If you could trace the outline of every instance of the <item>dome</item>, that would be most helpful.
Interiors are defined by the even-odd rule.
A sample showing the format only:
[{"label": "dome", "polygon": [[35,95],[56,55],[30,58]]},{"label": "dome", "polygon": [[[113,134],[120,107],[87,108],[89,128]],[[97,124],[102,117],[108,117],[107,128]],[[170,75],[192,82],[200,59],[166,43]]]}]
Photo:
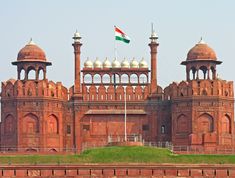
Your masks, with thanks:
[{"label": "dome", "polygon": [[107,57],[103,63],[103,68],[111,68],[111,66],[112,68],[111,63],[108,59]]},{"label": "dome", "polygon": [[214,50],[210,47],[201,39],[192,49],[190,49],[187,55],[187,60],[217,60],[216,54]]},{"label": "dome", "polygon": [[113,62],[112,63],[112,67],[115,68],[120,68],[121,66],[119,61],[115,58]]},{"label": "dome", "polygon": [[73,38],[75,43],[78,42],[80,42],[81,37],[79,32],[76,30],[75,34],[74,32],[74,37]]},{"label": "dome", "polygon": [[135,58],[134,57],[130,64],[130,67],[133,68],[138,68],[139,66],[138,60],[137,62]]},{"label": "dome", "polygon": [[144,59],[143,57],[142,59],[139,63],[139,68],[148,68],[148,64],[147,63]]},{"label": "dome", "polygon": [[93,68],[93,63],[88,57],[84,64],[84,68]]},{"label": "dome", "polygon": [[102,63],[97,57],[96,60],[94,62],[94,68],[102,68]]},{"label": "dome", "polygon": [[44,61],[45,63],[46,59],[46,56],[43,50],[35,44],[32,40],[32,38],[29,43],[19,51],[17,58],[17,61]]},{"label": "dome", "polygon": [[81,38],[80,34],[76,29],[76,32],[74,34],[74,38]]},{"label": "dome", "polygon": [[129,68],[130,67],[130,63],[124,58],[124,59],[121,64],[121,67],[124,68]]}]

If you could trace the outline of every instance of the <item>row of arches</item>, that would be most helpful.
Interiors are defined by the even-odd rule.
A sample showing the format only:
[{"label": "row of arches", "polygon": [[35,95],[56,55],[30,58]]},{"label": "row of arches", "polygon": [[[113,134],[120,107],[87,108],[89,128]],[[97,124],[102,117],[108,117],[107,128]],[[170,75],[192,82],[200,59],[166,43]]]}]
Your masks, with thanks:
[{"label": "row of arches", "polygon": [[139,86],[134,87],[130,86],[128,86],[125,88],[122,86],[115,87],[113,86],[106,87],[102,85],[97,87],[95,85],[91,85],[89,88],[85,86],[83,86],[83,99],[86,101],[97,101],[116,100],[125,100],[125,95],[127,101],[140,100],[146,99],[149,93],[149,87],[147,86],[143,87]]},{"label": "row of arches", "polygon": [[148,75],[144,74],[129,74],[131,75],[125,74],[102,74],[104,75],[98,74],[93,75],[89,74],[85,74],[83,77],[83,83],[87,84],[92,83],[108,83],[106,84],[113,83],[127,83],[125,84],[132,83],[144,83],[144,84],[148,83],[149,79]]},{"label": "row of arches", "polygon": [[196,67],[194,66],[189,69],[191,70],[187,70],[187,80],[203,79],[205,80],[206,79],[214,79],[212,80],[216,79],[216,69],[212,66],[206,67],[208,66],[204,66]]},{"label": "row of arches", "polygon": [[40,67],[36,69],[35,67],[31,66],[26,69],[22,68],[18,71],[18,80],[45,80],[46,78],[46,69],[44,69]]},{"label": "row of arches", "polygon": [[[22,118],[22,132],[25,134],[36,134],[40,133],[40,125],[39,118],[35,115],[31,113],[26,115]],[[46,126],[46,132],[50,134],[59,134],[59,125],[58,118],[54,115],[49,115],[46,121],[45,128]],[[17,122],[15,118],[11,115],[7,115],[4,120],[4,132],[7,134],[11,134],[15,133],[17,125]]]},{"label": "row of arches", "polygon": [[[196,119],[195,128],[196,128],[195,132],[198,133],[211,133],[215,131],[214,125],[215,127],[214,119],[212,116],[206,113],[205,113],[201,115]],[[179,116],[176,121],[176,133],[190,133],[190,129],[191,129],[190,125],[191,125],[190,121],[186,115],[183,114]],[[231,119],[228,115],[224,115],[223,117],[219,119],[220,124],[220,128],[219,129],[222,134],[231,134],[231,128],[232,130],[231,124],[232,126]]]}]

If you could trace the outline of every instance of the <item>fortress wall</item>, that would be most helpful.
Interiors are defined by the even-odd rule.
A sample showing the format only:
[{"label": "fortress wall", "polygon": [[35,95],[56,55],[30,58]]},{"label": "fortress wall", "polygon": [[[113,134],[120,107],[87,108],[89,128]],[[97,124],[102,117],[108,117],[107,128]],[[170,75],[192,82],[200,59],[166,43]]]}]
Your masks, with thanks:
[{"label": "fortress wall", "polygon": [[234,98],[233,83],[232,81],[218,80],[211,81],[209,80],[201,80],[197,81],[193,80],[189,82],[183,81],[179,83],[174,82],[168,86],[164,89],[164,99],[166,100],[173,99],[177,99],[186,97],[199,96],[217,96],[229,98]]},{"label": "fortress wall", "polygon": [[45,178],[62,177],[76,178],[85,177],[95,177],[99,178],[108,177],[147,177],[165,177],[163,178],[172,177],[221,177],[235,177],[235,165],[212,165],[198,164],[194,165],[168,164],[123,164],[119,165],[97,164],[93,164],[87,165],[48,165],[44,166],[36,165],[31,166],[21,165],[16,166],[12,165],[0,166],[0,177],[4,178],[17,177],[21,178],[30,177],[34,177],[36,178],[41,177]]}]

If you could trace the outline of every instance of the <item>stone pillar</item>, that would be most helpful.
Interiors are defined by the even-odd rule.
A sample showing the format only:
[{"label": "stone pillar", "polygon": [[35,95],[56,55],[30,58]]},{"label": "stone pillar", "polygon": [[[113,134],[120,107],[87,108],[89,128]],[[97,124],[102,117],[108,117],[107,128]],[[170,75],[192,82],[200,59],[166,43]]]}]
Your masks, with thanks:
[{"label": "stone pillar", "polygon": [[46,69],[44,69],[43,72],[43,78],[45,81],[46,77]]},{"label": "stone pillar", "polygon": [[74,47],[74,51],[75,67],[75,78],[74,89],[74,93],[77,94],[81,92],[80,87],[81,87],[80,76],[81,71],[80,70],[80,53],[81,53],[80,49],[82,45],[82,43],[80,41],[81,38],[78,32],[77,31],[74,35],[73,40],[74,38],[74,43],[71,45]]},{"label": "stone pillar", "polygon": [[20,71],[18,67],[17,72],[17,79],[20,80],[20,76],[21,70]]},{"label": "stone pillar", "polygon": [[35,73],[35,79],[38,80],[39,78],[39,72],[38,68],[36,68]]},{"label": "stone pillar", "polygon": [[208,73],[207,79],[210,79],[210,68],[207,69]]},{"label": "stone pillar", "polygon": [[151,82],[150,86],[151,93],[155,93],[157,90],[157,48],[159,45],[156,40],[158,39],[158,38],[155,33],[152,33],[151,37],[150,38],[151,42],[149,43],[151,58]]},{"label": "stone pillar", "polygon": [[196,70],[196,76],[197,74],[196,79],[199,79],[199,69]]},{"label": "stone pillar", "polygon": [[190,79],[190,71],[188,70],[186,70],[186,80],[189,81]]}]

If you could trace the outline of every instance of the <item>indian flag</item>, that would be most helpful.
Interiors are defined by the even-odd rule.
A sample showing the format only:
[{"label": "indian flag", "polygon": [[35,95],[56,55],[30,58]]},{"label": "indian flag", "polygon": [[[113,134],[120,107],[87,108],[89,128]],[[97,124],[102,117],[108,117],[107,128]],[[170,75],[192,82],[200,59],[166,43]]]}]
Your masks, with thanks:
[{"label": "indian flag", "polygon": [[122,41],[126,43],[129,43],[130,42],[130,38],[121,30],[117,27],[115,26],[114,25],[115,29],[115,39],[118,40]]}]

